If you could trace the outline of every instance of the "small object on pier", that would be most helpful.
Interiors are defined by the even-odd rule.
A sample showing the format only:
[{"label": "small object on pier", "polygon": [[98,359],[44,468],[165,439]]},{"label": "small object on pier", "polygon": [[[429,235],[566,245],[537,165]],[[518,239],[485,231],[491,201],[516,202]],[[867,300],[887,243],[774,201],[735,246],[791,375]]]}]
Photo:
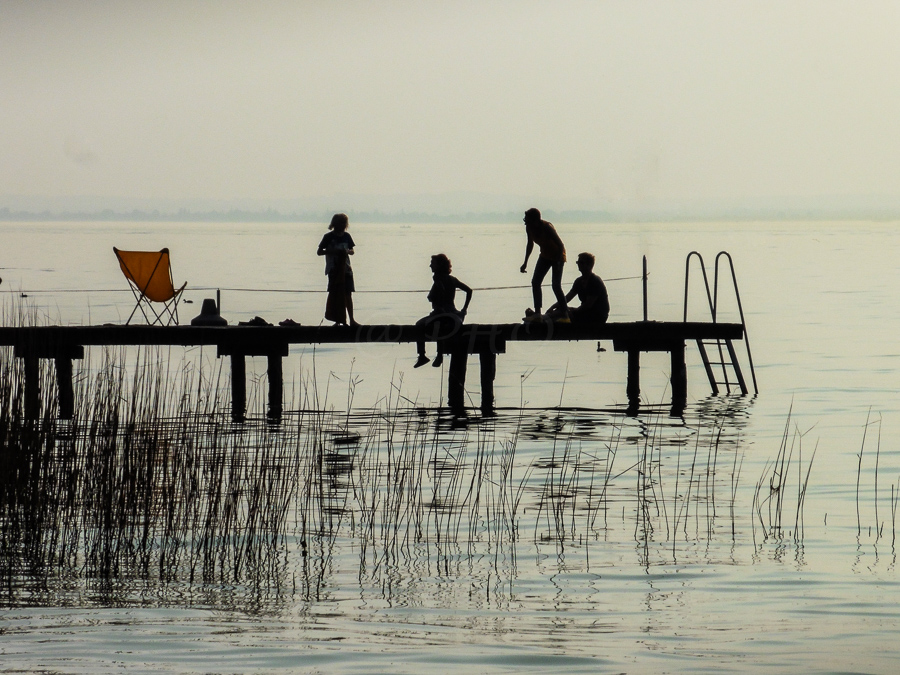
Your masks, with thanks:
[{"label": "small object on pier", "polygon": [[220,316],[219,309],[214,298],[205,298],[203,302],[200,315],[191,320],[191,325],[204,326],[224,326],[228,324],[227,320]]},{"label": "small object on pier", "polygon": [[285,327],[300,326],[301,324],[297,322],[290,318],[287,318],[278,323],[279,325]]},{"label": "small object on pier", "polygon": [[606,350],[606,349],[602,347],[600,342],[598,340],[597,345],[597,352],[605,352]]},{"label": "small object on pier", "polygon": [[536,313],[533,309],[529,308],[525,310],[525,315],[523,319],[524,322],[535,322],[540,321],[544,318],[540,313]]},{"label": "small object on pier", "polygon": [[269,326],[273,325],[261,317],[255,316],[251,320],[244,322],[239,322],[238,325],[243,326]]}]

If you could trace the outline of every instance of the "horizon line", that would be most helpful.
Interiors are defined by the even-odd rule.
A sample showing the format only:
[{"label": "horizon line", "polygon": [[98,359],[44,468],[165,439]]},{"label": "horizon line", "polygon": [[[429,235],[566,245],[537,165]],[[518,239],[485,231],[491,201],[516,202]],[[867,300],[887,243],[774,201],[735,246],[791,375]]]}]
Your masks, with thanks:
[{"label": "horizon line", "polygon": [[[568,209],[544,209],[541,214],[546,218],[582,222],[670,222],[727,220],[752,221],[806,220],[811,221],[840,220],[900,220],[900,208],[842,208],[836,207],[804,208],[776,207],[764,208],[735,207],[729,208],[685,209],[659,208],[610,210]],[[314,209],[284,213],[272,208],[257,210],[235,208],[220,210],[195,210],[180,208],[176,210],[144,209],[119,210],[105,209],[86,211],[65,210],[55,211],[47,209],[38,211],[16,210],[0,206],[0,222],[33,222],[37,221],[94,222],[126,221],[131,222],[313,222],[327,221],[334,214],[333,210]],[[348,210],[355,220],[363,222],[436,223],[466,223],[519,221],[521,214],[518,210],[486,210],[461,213],[431,213],[418,210],[414,211],[370,209],[366,210]]]}]

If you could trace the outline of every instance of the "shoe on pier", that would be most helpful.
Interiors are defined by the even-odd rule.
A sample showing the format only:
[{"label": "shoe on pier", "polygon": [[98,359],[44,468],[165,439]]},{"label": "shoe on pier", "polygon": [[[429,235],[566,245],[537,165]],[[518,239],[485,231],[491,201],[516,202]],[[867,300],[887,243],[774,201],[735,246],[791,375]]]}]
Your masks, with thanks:
[{"label": "shoe on pier", "polygon": [[431,360],[427,356],[423,355],[419,355],[415,364],[414,363],[414,368],[418,368],[428,363]]}]

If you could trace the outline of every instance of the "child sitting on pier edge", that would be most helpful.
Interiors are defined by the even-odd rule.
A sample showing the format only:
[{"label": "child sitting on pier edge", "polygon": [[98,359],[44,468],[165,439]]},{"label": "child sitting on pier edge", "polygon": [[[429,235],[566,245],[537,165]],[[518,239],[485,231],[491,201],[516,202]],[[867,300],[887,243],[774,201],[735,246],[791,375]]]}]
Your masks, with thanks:
[{"label": "child sitting on pier edge", "polygon": [[[433,273],[433,285],[427,297],[433,308],[430,314],[417,321],[416,325],[424,329],[432,327],[435,335],[445,339],[455,334],[462,324],[473,294],[472,289],[451,275],[451,261],[444,253],[431,256],[430,266]],[[418,357],[414,367],[419,368],[431,360],[425,355],[425,345],[424,340],[417,341]],[[457,288],[467,295],[462,309],[457,310],[455,306],[455,294]],[[438,352],[433,363],[434,368],[442,365],[442,354]]]},{"label": "child sitting on pier edge", "polygon": [[548,309],[546,317],[559,321],[569,321],[574,324],[601,324],[607,321],[610,309],[607,290],[601,278],[593,272],[595,258],[591,253],[583,252],[578,255],[576,264],[581,275],[574,282],[571,290],[565,297],[566,301],[570,301],[577,295],[581,303],[580,307],[567,309],[566,305],[560,306],[558,302]]}]

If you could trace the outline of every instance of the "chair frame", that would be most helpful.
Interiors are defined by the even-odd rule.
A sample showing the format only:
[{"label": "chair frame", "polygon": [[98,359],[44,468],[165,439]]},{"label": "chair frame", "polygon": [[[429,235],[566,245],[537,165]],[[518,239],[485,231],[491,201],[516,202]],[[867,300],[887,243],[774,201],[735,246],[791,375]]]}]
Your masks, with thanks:
[{"label": "chair frame", "polygon": [[[134,281],[134,276],[119,253],[127,253],[113,246],[112,248],[129,284],[129,287],[137,303],[125,323],[129,325],[139,308],[149,326],[152,325],[168,326],[173,324],[178,325],[178,303],[187,284],[186,281],[181,287],[176,289],[173,281],[170,256],[167,271],[158,270],[164,256],[169,256],[169,248],[164,248],[159,251],[156,263],[143,288]],[[146,297],[145,292],[158,271],[162,273],[167,273],[173,290],[173,296],[168,300],[158,304],[162,304],[162,308],[157,310],[153,301]],[[157,253],[154,251],[138,251],[142,253]]]}]

